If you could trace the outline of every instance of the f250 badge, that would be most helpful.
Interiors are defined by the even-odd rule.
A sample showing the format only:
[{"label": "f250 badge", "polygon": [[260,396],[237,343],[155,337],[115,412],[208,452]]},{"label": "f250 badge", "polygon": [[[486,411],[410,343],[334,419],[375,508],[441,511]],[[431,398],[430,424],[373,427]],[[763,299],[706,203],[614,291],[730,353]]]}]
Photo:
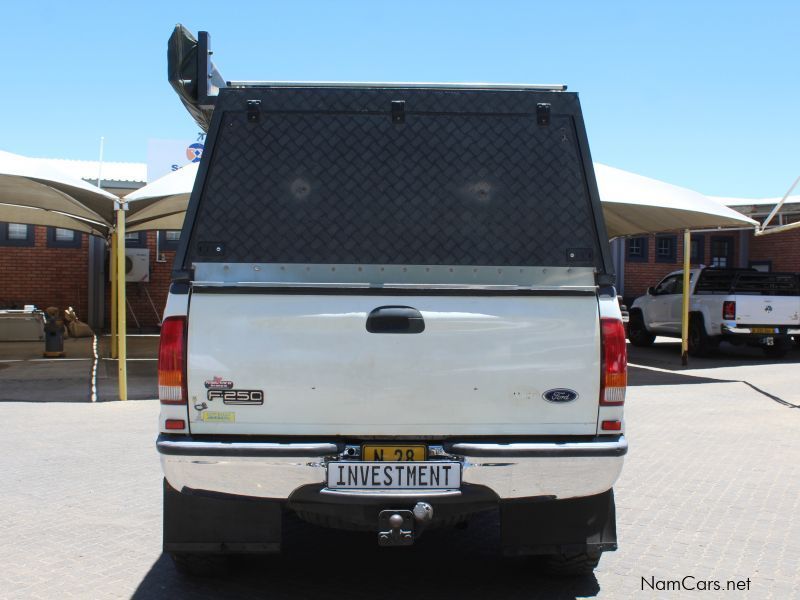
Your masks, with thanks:
[{"label": "f250 badge", "polygon": [[570,402],[576,400],[580,395],[574,390],[563,388],[556,388],[547,391],[542,394],[543,398],[549,402],[560,403]]},{"label": "f250 badge", "polygon": [[231,405],[262,405],[264,401],[264,394],[262,390],[231,390],[208,390],[207,397],[208,401],[218,400],[222,400],[224,404]]},{"label": "f250 badge", "polygon": [[229,380],[224,380],[219,376],[214,376],[213,378],[204,382],[206,389],[215,390],[225,390],[233,388],[234,382]]}]

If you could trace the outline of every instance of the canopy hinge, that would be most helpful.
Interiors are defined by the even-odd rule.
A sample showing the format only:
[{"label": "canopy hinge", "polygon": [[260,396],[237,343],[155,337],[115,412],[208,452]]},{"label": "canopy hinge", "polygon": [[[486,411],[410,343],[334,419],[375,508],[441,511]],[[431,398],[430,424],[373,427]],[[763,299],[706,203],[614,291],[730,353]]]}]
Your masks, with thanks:
[{"label": "canopy hinge", "polygon": [[391,101],[391,117],[392,123],[401,124],[405,122],[405,101],[403,100]]},{"label": "canopy hinge", "polygon": [[542,126],[549,126],[551,119],[551,103],[538,103],[536,107],[536,113],[537,125]]},{"label": "canopy hinge", "polygon": [[260,110],[261,100],[252,99],[246,101],[247,111],[247,121],[250,123],[254,123],[259,122],[260,118]]}]

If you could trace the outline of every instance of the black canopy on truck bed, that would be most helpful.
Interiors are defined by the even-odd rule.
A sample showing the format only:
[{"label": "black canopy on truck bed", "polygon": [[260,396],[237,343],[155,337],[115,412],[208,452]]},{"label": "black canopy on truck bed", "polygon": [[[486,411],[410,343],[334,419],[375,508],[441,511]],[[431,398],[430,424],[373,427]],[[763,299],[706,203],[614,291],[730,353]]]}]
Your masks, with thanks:
[{"label": "black canopy on truck bed", "polygon": [[695,294],[754,294],[776,296],[795,296],[800,295],[800,276],[796,273],[766,272],[760,272],[753,269],[719,269],[711,267],[702,270],[695,289]]},{"label": "black canopy on truck bed", "polygon": [[184,274],[198,263],[226,263],[402,265],[593,267],[601,284],[610,282],[611,266],[607,238],[577,93],[536,88],[465,87],[364,84],[267,84],[222,88],[216,101],[205,150],[192,194],[175,265]]}]

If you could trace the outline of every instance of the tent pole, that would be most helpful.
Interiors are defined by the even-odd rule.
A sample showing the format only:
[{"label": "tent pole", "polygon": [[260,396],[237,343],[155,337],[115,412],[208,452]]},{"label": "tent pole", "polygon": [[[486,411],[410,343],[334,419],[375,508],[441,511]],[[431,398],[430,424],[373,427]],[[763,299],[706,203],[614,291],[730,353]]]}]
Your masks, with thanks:
[{"label": "tent pole", "polygon": [[111,332],[110,343],[111,341],[110,355],[112,359],[118,358],[117,331],[117,297],[116,254],[117,254],[116,247],[117,242],[116,233],[112,232],[111,236],[110,251],[110,258],[109,265],[111,285],[111,305],[110,310]]},{"label": "tent pole", "polygon": [[683,279],[682,302],[682,319],[681,317],[682,328],[681,361],[683,366],[688,366],[688,344],[689,322],[689,303],[690,281],[691,237],[691,233],[689,229],[684,230],[683,253]]},{"label": "tent pole", "polygon": [[121,201],[117,203],[116,246],[117,305],[118,337],[118,374],[119,398],[123,401],[127,400],[127,368],[126,361],[127,357],[126,338],[127,329],[126,324],[126,287],[125,278],[126,274],[125,263],[125,213],[126,205]]},{"label": "tent pole", "polygon": [[794,189],[800,182],[800,176],[798,176],[781,200],[776,204],[763,223],[756,227],[756,235],[764,232],[774,216],[778,213],[786,200],[791,194]]}]

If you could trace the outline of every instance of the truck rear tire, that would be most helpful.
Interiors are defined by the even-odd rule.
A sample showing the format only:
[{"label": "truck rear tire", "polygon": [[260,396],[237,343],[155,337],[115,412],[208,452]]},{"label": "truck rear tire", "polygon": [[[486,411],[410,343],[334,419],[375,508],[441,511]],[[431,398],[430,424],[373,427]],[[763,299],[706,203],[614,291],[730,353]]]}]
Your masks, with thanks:
[{"label": "truck rear tire", "polygon": [[784,358],[788,353],[792,346],[791,340],[775,339],[773,346],[762,346],[763,351],[766,356],[770,358]]},{"label": "truck rear tire", "polygon": [[653,344],[656,336],[648,331],[645,325],[642,312],[637,310],[630,313],[628,328],[628,338],[633,345],[639,347],[648,347]]},{"label": "truck rear tire", "polygon": [[690,315],[688,342],[688,353],[693,356],[698,357],[706,357],[718,346],[718,342],[708,335],[705,328],[703,318],[700,314]]}]

